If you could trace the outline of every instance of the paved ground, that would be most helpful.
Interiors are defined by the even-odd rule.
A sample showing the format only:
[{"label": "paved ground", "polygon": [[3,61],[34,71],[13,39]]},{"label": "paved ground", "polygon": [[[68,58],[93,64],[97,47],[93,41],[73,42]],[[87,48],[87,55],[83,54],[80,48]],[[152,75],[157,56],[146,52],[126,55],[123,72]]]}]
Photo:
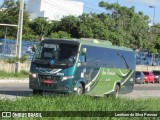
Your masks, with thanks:
[{"label": "paved ground", "polygon": [[122,97],[133,98],[137,98],[135,99],[140,98],[149,98],[149,97],[153,98],[157,97],[160,98],[160,84],[155,84],[149,83],[151,84],[135,84],[135,86],[133,92],[125,95],[121,95]]},{"label": "paved ground", "polygon": [[[0,83],[0,98],[8,98],[13,99],[17,97],[19,98],[20,97],[28,97],[32,95],[32,91],[33,90],[29,89],[28,83],[16,83],[6,84]],[[133,98],[137,99],[138,98],[146,98],[153,97],[151,98],[159,97],[160,99],[160,84],[154,84],[150,83],[152,84],[135,84],[135,86],[133,92],[128,94],[122,95],[120,96],[122,97]]]},{"label": "paved ground", "polygon": [[17,83],[5,84],[7,83],[3,84],[1,82],[0,87],[0,98],[7,98],[12,99],[24,97],[28,97],[32,95],[32,91],[33,90],[29,89],[28,83]]}]

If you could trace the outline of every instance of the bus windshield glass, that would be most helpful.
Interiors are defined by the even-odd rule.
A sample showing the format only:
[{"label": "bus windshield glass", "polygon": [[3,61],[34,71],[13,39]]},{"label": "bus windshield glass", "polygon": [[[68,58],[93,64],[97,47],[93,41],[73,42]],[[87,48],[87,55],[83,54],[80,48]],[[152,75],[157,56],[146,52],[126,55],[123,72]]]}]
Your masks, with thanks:
[{"label": "bus windshield glass", "polygon": [[36,65],[40,67],[44,67],[61,68],[68,67],[74,64],[76,61],[78,50],[78,45],[73,44],[61,43],[42,43],[44,44],[40,44],[37,49],[33,58],[33,61],[32,62]]}]

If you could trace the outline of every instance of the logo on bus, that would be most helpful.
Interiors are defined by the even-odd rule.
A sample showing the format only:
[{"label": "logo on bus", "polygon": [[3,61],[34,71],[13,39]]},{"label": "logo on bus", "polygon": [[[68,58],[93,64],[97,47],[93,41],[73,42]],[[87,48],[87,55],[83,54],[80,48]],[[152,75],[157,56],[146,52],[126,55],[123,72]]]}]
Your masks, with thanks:
[{"label": "logo on bus", "polygon": [[56,62],[53,60],[51,60],[50,63],[52,65]]}]

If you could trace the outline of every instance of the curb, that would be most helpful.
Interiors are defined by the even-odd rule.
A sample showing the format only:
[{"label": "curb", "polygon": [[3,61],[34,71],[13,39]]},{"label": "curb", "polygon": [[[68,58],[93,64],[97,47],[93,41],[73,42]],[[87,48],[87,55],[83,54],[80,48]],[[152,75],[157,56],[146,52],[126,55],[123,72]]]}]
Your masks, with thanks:
[{"label": "curb", "polygon": [[19,80],[21,79],[9,79],[11,80],[7,79],[0,79],[0,84],[3,83],[29,83],[29,79]]}]

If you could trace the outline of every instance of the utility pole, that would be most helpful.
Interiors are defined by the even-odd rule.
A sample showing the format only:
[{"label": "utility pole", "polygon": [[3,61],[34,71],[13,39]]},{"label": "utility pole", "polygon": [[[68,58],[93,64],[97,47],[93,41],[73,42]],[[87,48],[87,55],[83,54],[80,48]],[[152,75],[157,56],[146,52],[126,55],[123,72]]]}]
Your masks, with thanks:
[{"label": "utility pole", "polygon": [[4,38],[6,41],[7,35],[7,30],[8,28],[6,26],[5,31]]},{"label": "utility pole", "polygon": [[[21,0],[20,3],[19,17],[18,26],[17,38],[16,49],[16,54],[18,58],[21,58],[21,51],[22,37],[23,22],[23,14],[24,4],[24,0]],[[20,72],[20,62],[19,60],[16,64],[15,72]]]}]

